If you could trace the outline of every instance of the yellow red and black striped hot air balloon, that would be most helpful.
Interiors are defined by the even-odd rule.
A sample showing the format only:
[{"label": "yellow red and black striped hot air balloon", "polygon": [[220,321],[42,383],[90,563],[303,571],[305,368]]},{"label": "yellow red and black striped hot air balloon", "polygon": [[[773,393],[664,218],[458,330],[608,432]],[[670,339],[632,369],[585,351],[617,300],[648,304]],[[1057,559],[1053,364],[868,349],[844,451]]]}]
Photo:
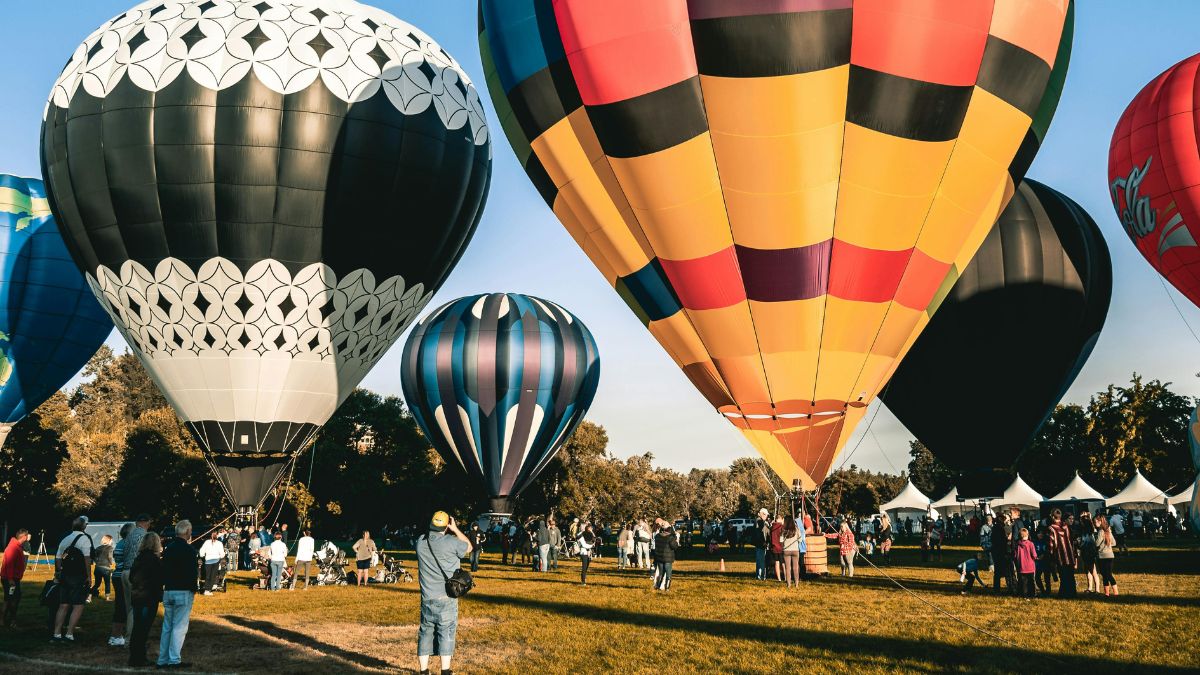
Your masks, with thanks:
[{"label": "yellow red and black striped hot air balloon", "polygon": [[810,489],[824,478],[855,426],[1000,214],[1035,153],[1057,103],[1070,45],[1073,5],[1067,0],[481,0],[480,45],[491,93],[510,142],[531,179],[571,235],[713,406],[744,433],[781,477]]}]

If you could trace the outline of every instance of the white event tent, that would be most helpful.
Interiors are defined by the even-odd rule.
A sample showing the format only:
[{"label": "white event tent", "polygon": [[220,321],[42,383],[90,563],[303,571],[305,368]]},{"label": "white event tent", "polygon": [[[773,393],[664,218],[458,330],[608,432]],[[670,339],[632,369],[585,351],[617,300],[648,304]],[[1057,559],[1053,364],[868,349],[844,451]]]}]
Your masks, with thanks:
[{"label": "white event tent", "polygon": [[1186,504],[1192,501],[1195,490],[1195,484],[1193,483],[1179,493],[1169,498],[1169,504],[1173,505]]},{"label": "white event tent", "polygon": [[1142,510],[1167,509],[1167,497],[1163,491],[1156,487],[1137,470],[1134,476],[1120,492],[1107,500],[1107,504],[1110,508],[1119,506],[1127,509]]},{"label": "white event tent", "polygon": [[1106,498],[1099,492],[1086,483],[1081,477],[1077,471],[1074,477],[1068,485],[1056,495],[1050,498],[1050,501],[1055,501],[1077,499],[1094,499],[1105,500]]},{"label": "white event tent", "polygon": [[929,514],[932,510],[930,506],[932,501],[918,489],[910,480],[898,494],[895,498],[883,504],[879,508],[880,512],[887,513],[893,522],[900,522],[902,513],[911,513],[916,512],[922,515]]},{"label": "white event tent", "polygon": [[951,515],[957,513],[965,513],[974,511],[978,507],[977,500],[972,500],[958,501],[958,495],[957,488],[954,487],[944,496],[931,504],[931,508],[944,515]]},{"label": "white event tent", "polygon": [[1004,492],[1002,497],[991,502],[992,509],[1007,506],[1015,506],[1023,510],[1037,510],[1044,499],[1041,495],[1031,488],[1018,474],[1014,480]]}]

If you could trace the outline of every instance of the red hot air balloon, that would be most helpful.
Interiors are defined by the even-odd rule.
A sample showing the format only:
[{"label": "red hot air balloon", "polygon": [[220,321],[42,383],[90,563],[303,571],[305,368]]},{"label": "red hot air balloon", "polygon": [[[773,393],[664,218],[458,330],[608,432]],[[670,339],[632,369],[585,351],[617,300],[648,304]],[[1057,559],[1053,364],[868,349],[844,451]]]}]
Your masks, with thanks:
[{"label": "red hot air balloon", "polygon": [[1117,124],[1110,146],[1108,177],[1113,204],[1127,234],[1150,264],[1192,302],[1200,307],[1200,156],[1197,133],[1200,116],[1196,101],[1200,71],[1200,53],[1174,65],[1145,86],[1127,107]]}]

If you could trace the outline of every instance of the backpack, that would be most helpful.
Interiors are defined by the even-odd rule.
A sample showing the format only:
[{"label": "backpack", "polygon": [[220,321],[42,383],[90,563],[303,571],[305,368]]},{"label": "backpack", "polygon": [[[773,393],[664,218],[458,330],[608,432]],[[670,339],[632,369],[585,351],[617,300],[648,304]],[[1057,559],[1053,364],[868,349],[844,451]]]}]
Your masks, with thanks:
[{"label": "backpack", "polygon": [[84,533],[80,533],[74,539],[64,553],[62,558],[61,569],[63,578],[81,578],[85,576],[85,558],[81,550],[75,545],[81,537],[88,536]]}]

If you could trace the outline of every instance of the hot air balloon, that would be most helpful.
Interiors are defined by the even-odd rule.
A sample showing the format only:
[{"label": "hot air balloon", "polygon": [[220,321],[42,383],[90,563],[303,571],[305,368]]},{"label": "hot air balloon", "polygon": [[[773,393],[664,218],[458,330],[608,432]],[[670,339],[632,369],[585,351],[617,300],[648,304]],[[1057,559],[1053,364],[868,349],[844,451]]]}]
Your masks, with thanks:
[{"label": "hot air balloon", "polygon": [[148,0],[104,23],[75,50],[51,92],[42,129],[42,161],[51,201],[72,256],[126,339],[203,449],[236,507],[250,511],[280,478],[283,470],[425,305],[458,260],[481,215],[491,172],[490,143],[478,94],[459,65],[424,32],[387,13],[349,0],[175,0]]},{"label": "hot air balloon", "polygon": [[1200,53],[1176,64],[1145,86],[1127,107],[1117,124],[1110,146],[1108,177],[1111,197],[1118,216],[1128,236],[1151,265],[1192,302],[1200,307],[1200,203],[1200,154],[1197,143],[1196,125],[1200,123],[1200,111],[1195,102]]},{"label": "hot air balloon", "polygon": [[70,258],[50,209],[41,180],[0,174],[0,445],[4,442],[13,425],[36,408],[79,372],[112,331],[112,321],[97,302]]},{"label": "hot air balloon", "polygon": [[1189,514],[1192,525],[1195,530],[1200,531],[1200,410],[1193,411],[1189,425],[1189,444],[1195,469],[1197,474],[1192,493],[1192,498],[1189,504]]},{"label": "hot air balloon", "polygon": [[956,484],[960,498],[998,497],[1012,480],[1010,469],[1075,379],[1091,353],[1106,318],[1112,291],[1112,268],[1108,250],[1098,226],[1077,203],[1045,185],[1026,179],[976,254],[891,379],[881,397],[896,417],[944,463],[962,472]]},{"label": "hot air balloon", "polygon": [[459,466],[486,489],[494,514],[511,514],[511,498],[529,486],[585,417],[598,386],[600,366],[596,344],[588,328],[568,311],[549,301],[512,292],[463,297],[440,307],[416,325],[405,343],[401,378],[404,396],[415,418],[429,440],[447,462]]},{"label": "hot air balloon", "polygon": [[825,476],[862,415],[999,215],[1036,152],[1056,106],[1066,68],[1073,22],[1071,2],[839,0],[787,1],[645,0],[480,0],[480,42],[488,86],[511,145],[541,195],[590,259],[711,404],[749,439],[783,480],[810,488]]}]

